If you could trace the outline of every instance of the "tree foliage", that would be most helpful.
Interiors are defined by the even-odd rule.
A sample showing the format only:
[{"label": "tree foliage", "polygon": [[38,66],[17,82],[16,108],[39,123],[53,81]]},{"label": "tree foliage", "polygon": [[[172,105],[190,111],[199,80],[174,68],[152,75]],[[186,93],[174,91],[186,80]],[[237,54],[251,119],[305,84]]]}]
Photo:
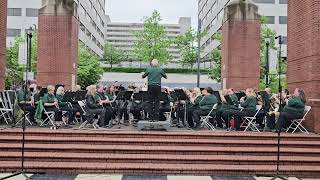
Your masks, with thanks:
[{"label": "tree foliage", "polygon": [[23,42],[23,38],[19,37],[17,38],[15,38],[13,45],[13,46],[6,48],[6,76],[5,83],[6,89],[11,89],[12,86],[15,86],[21,84],[23,81],[23,73],[25,69],[22,65],[19,65],[19,47],[22,42]]},{"label": "tree foliage", "polygon": [[198,48],[197,43],[198,39],[202,37],[208,33],[206,32],[204,32],[200,33],[191,29],[190,29],[185,33],[183,34],[178,36],[174,41],[174,44],[176,44],[181,54],[181,63],[190,65],[191,69],[196,62],[197,62],[198,54]]},{"label": "tree foliage", "polygon": [[162,20],[159,12],[155,10],[152,14],[152,16],[150,17],[145,17],[144,20],[144,27],[143,31],[137,31],[133,32],[133,34],[136,38],[137,40],[134,45],[134,51],[135,55],[139,60],[147,62],[153,59],[158,59],[161,64],[163,64],[167,62],[171,57],[168,51],[167,50],[173,42],[168,38],[165,26],[161,25],[160,22]]},{"label": "tree foliage", "polygon": [[103,70],[99,61],[99,57],[96,55],[90,52],[83,43],[79,42],[78,57],[78,71],[77,76],[78,74],[78,84],[83,87],[86,87],[92,84],[96,84],[100,79],[104,71]]},{"label": "tree foliage", "polygon": [[[222,48],[218,47],[214,49],[213,50],[211,55],[212,59],[213,65],[212,69],[209,74],[209,77],[212,79],[218,81],[216,82],[221,82],[221,61],[222,57],[221,53],[221,49]],[[214,40],[218,41],[221,45],[222,38],[222,34],[220,33],[216,33],[214,36]]]},{"label": "tree foliage", "polygon": [[104,53],[103,57],[104,55],[104,60],[108,65],[109,63],[112,70],[113,65],[118,64],[125,58],[125,55],[123,51],[116,48],[111,45],[112,44],[106,43],[105,46]]}]

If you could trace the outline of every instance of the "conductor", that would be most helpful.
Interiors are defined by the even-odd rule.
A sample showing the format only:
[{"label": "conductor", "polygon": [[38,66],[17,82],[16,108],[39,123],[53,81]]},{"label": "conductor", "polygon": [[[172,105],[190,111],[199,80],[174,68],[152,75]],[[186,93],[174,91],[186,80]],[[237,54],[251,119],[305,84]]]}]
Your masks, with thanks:
[{"label": "conductor", "polygon": [[151,62],[151,66],[149,69],[148,67],[146,71],[142,76],[142,78],[144,78],[148,77],[148,91],[150,98],[150,103],[151,105],[149,115],[149,120],[158,121],[159,121],[159,111],[160,101],[161,85],[161,81],[162,77],[167,79],[167,75],[165,73],[158,65],[159,64],[157,59],[153,59]]}]

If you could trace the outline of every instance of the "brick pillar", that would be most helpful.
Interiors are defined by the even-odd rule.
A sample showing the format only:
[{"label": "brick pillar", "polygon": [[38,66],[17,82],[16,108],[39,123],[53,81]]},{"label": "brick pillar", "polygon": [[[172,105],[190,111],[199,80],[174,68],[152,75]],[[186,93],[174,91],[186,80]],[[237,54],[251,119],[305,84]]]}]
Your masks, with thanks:
[{"label": "brick pillar", "polygon": [[305,125],[306,125],[310,131],[320,132],[320,128],[315,126],[315,124],[320,124],[320,118],[315,114],[319,115],[320,105],[319,101],[320,97],[320,15],[320,5],[319,0],[290,0],[288,3],[288,72],[287,76],[288,80],[288,86],[291,92],[296,88],[301,88],[305,90],[309,105],[313,105],[311,113]]},{"label": "brick pillar", "polygon": [[5,60],[6,42],[6,35],[7,17],[7,0],[1,0],[0,3],[0,91],[3,90],[4,90],[5,86]]},{"label": "brick pillar", "polygon": [[222,28],[222,65],[221,63],[222,84],[223,88],[233,88],[236,90],[244,90],[247,88],[259,88],[260,68],[259,69],[260,60],[260,16],[258,13],[258,7],[249,0],[232,0],[225,9],[224,21]]},{"label": "brick pillar", "polygon": [[53,2],[49,0],[43,2],[42,7],[39,12],[39,18],[38,53],[37,76],[37,83],[41,86],[63,84],[68,89],[74,87],[76,81],[78,49],[78,33],[79,27],[76,4],[73,0],[65,1],[57,1]]}]

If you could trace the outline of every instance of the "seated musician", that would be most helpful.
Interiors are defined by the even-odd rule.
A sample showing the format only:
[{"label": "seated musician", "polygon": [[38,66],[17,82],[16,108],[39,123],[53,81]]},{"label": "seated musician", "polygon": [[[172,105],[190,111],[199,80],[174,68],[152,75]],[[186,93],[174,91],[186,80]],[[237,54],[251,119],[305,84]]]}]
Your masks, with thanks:
[{"label": "seated musician", "polygon": [[100,116],[98,122],[93,122],[93,126],[98,127],[96,128],[103,127],[105,124],[105,118],[106,112],[103,107],[103,104],[99,97],[97,93],[97,89],[96,85],[92,85],[88,87],[88,89],[86,97],[86,104],[88,109],[88,113],[94,115],[98,115]]},{"label": "seated musician", "polygon": [[101,85],[98,89],[97,95],[98,95],[104,108],[106,112],[105,117],[105,121],[104,123],[105,127],[109,127],[110,129],[111,125],[110,123],[113,121],[111,121],[113,113],[113,109],[111,105],[112,102],[109,99],[107,95],[106,97],[106,87],[102,86]]},{"label": "seated musician", "polygon": [[60,116],[58,116],[59,108],[58,104],[58,100],[56,98],[54,94],[55,88],[54,86],[50,85],[48,85],[47,88],[48,92],[44,95],[42,101],[43,99],[43,104],[46,111],[53,111],[55,114],[55,121],[60,121],[62,120]]},{"label": "seated musician", "polygon": [[43,87],[37,86],[36,90],[33,96],[35,106],[37,106],[38,103],[40,99],[40,92],[42,88]]},{"label": "seated musician", "polygon": [[60,110],[65,111],[67,112],[68,116],[68,123],[69,125],[73,125],[74,123],[73,121],[75,117],[76,109],[74,109],[67,103],[69,102],[62,102],[63,98],[63,97],[65,93],[64,87],[60,86],[57,89],[56,93],[56,97],[58,101],[58,103]]},{"label": "seated musician", "polygon": [[[217,98],[213,95],[213,89],[210,87],[208,87],[202,90],[202,95],[204,96],[200,102],[199,103],[199,109],[194,111],[193,114],[194,129],[195,128],[200,128],[200,116],[207,116],[212,109],[218,102]],[[215,112],[215,111],[213,111],[211,115],[216,113]]]},{"label": "seated musician", "polygon": [[[178,117],[179,122],[184,122],[184,118],[188,119],[187,120],[187,125],[184,125],[191,128],[195,127],[194,126],[194,123],[192,117],[194,111],[200,109],[199,104],[200,101],[202,100],[203,96],[202,96],[200,88],[195,88],[191,90],[185,90],[186,95],[189,97],[190,103],[186,104],[186,109],[182,107],[175,108],[177,109]],[[186,114],[186,118],[185,116]]]},{"label": "seated musician", "polygon": [[246,96],[241,98],[240,100],[240,104],[243,109],[238,111],[233,112],[234,118],[235,130],[240,130],[240,124],[242,120],[243,117],[250,116],[254,116],[256,112],[256,107],[257,103],[256,94],[252,88],[247,88],[245,94],[246,92]]},{"label": "seated musician", "polygon": [[[219,128],[223,128],[223,121],[226,122],[226,126],[229,128],[230,115],[232,114],[233,116],[234,112],[239,111],[239,100],[231,87],[230,89],[223,90],[223,96],[221,96],[222,104],[216,114],[216,119],[217,125]],[[225,98],[225,95],[228,95],[230,98],[233,104],[228,104]]]},{"label": "seated musician", "polygon": [[296,88],[294,92],[294,93],[290,99],[286,100],[287,105],[282,109],[284,110],[280,112],[279,118],[276,125],[277,130],[281,130],[289,125],[293,119],[299,119],[303,117],[304,113],[306,100],[304,91],[302,89]]},{"label": "seated musician", "polygon": [[169,89],[165,89],[165,94],[166,92],[167,98],[160,104],[159,113],[160,113],[159,116],[159,120],[161,121],[165,121],[166,119],[165,115],[163,114],[166,112],[170,112],[171,110],[171,103],[173,103],[173,99],[170,95],[170,93]]},{"label": "seated musician", "polygon": [[31,93],[28,90],[27,86],[23,84],[22,89],[18,94],[17,97],[18,104],[22,110],[29,112],[30,120],[33,124],[37,124],[34,118],[36,109],[34,105],[34,102],[31,97]]}]

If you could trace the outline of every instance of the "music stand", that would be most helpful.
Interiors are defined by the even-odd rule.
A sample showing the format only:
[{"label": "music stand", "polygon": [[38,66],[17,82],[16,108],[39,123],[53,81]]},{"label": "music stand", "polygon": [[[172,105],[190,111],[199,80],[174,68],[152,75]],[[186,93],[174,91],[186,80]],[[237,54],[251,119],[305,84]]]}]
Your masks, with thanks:
[{"label": "music stand", "polygon": [[[180,101],[182,100],[186,101],[189,100],[188,96],[186,94],[183,90],[184,89],[175,89],[173,93],[172,92],[172,96],[176,102],[177,101],[178,101],[178,105],[180,105],[177,107],[180,107],[181,105]],[[183,122],[186,126],[188,125],[186,116],[187,114],[187,103],[185,103],[185,114]],[[179,122],[179,113],[177,113],[177,118]],[[178,110],[179,111],[181,109],[178,109]]]},{"label": "music stand", "polygon": [[236,93],[235,93],[239,100],[240,98],[241,100],[241,98],[246,96],[247,95],[243,92],[238,92]]},{"label": "music stand", "polygon": [[123,98],[124,101],[129,100],[131,99],[133,92],[134,91],[123,91],[125,92]]},{"label": "music stand", "polygon": [[81,101],[85,99],[86,95],[87,92],[85,91],[76,91],[74,97],[75,97],[75,101]]},{"label": "music stand", "polygon": [[167,93],[163,92],[161,92],[159,97],[160,101],[167,101],[168,100],[168,96]]},{"label": "music stand", "polygon": [[48,93],[48,92],[47,88],[42,88],[39,93],[39,97],[43,97],[44,95]]},{"label": "music stand", "polygon": [[232,100],[229,95],[226,95],[224,96],[226,100],[229,105],[234,105],[233,101]]},{"label": "music stand", "polygon": [[213,95],[217,98],[218,102],[218,103],[222,103],[222,102],[219,91],[213,91]]},{"label": "music stand", "polygon": [[73,102],[75,98],[75,92],[66,92],[63,97],[61,101],[64,102]]}]

